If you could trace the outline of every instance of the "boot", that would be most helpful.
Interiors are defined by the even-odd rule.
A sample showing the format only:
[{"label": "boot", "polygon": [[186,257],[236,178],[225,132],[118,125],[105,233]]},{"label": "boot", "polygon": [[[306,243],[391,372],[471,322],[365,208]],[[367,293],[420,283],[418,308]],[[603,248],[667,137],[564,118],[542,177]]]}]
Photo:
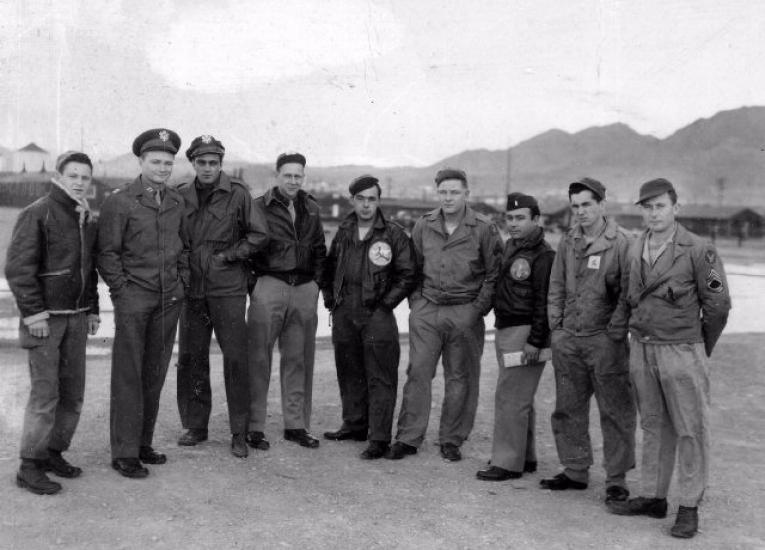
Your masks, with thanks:
[{"label": "boot", "polygon": [[676,521],[670,532],[673,537],[682,538],[692,538],[698,531],[698,507],[691,507],[679,506]]},{"label": "boot", "polygon": [[63,488],[60,484],[49,479],[45,472],[46,464],[46,460],[22,459],[22,463],[16,477],[17,487],[24,488],[33,493],[41,495],[47,494],[51,495],[59,492]]},{"label": "boot", "polygon": [[82,473],[82,469],[71,464],[63,458],[61,451],[49,448],[49,457],[46,466],[46,471],[49,471],[60,477],[69,478],[74,478],[79,477]]}]

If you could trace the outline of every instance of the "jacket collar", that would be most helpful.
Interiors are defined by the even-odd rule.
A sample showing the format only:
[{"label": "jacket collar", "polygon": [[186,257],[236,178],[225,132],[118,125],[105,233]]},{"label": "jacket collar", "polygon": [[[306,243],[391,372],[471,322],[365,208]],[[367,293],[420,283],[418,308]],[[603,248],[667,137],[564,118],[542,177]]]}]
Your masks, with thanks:
[{"label": "jacket collar", "polygon": [[536,247],[540,245],[544,240],[544,231],[542,227],[537,227],[529,236],[524,239],[518,240],[513,239],[512,242],[513,246],[517,249],[531,249]]},{"label": "jacket collar", "polygon": [[[587,254],[593,254],[607,249],[611,247],[619,232],[619,227],[615,220],[609,216],[605,216],[606,223],[601,233],[595,239],[587,250]],[[569,238],[573,240],[585,238],[581,225],[577,224],[569,230]]]},{"label": "jacket collar", "polygon": [[[288,206],[288,200],[279,190],[278,186],[274,186],[264,193],[264,200],[266,205],[268,206],[274,201],[286,207]],[[306,197],[310,195],[300,188],[294,201],[294,202],[299,203],[304,202]]]},{"label": "jacket collar", "polygon": [[[344,219],[338,227],[344,230],[351,230],[358,226],[358,219],[355,212],[351,211]],[[377,230],[384,230],[386,227],[386,221],[380,209],[378,207],[372,229]]]},{"label": "jacket collar", "polygon": [[[465,205],[465,214],[460,224],[471,226],[475,226],[477,223],[476,212],[467,205]],[[443,218],[442,209],[439,207],[425,214],[425,218],[431,223],[440,223]]]},{"label": "jacket collar", "polygon": [[[180,184],[189,190],[184,192],[184,197],[188,206],[190,206],[192,210],[197,210],[199,206],[198,201],[198,196],[196,186],[197,179],[195,178],[189,183]],[[221,170],[218,182],[212,190],[211,192],[219,191],[218,190],[229,193],[231,192],[231,181],[229,176],[223,171]]]}]

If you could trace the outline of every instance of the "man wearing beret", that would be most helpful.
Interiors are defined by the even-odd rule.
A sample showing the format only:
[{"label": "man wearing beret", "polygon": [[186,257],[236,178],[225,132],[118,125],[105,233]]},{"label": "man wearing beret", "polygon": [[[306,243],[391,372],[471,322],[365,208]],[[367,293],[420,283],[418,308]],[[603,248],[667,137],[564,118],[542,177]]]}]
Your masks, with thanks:
[{"label": "man wearing beret", "polygon": [[628,301],[631,308],[630,327],[632,342],[630,353],[630,371],[636,391],[643,433],[642,478],[642,496],[625,502],[608,503],[611,512],[622,515],[644,515],[663,519],[667,513],[667,496],[677,455],[679,510],[670,535],[680,538],[692,538],[698,530],[698,507],[707,485],[709,462],[709,369],[708,360],[725,326],[731,304],[723,265],[713,245],[689,231],[675,221],[679,209],[676,191],[670,182],[662,178],[642,184],[638,201],[647,229],[630,249],[630,275]]},{"label": "man wearing beret", "polygon": [[225,150],[221,142],[208,134],[194,138],[186,153],[196,173],[194,181],[180,185],[179,189],[185,200],[185,239],[189,246],[190,283],[181,313],[177,383],[177,400],[183,427],[187,430],[178,441],[179,445],[192,446],[207,439],[209,418],[211,410],[210,364],[209,359],[211,337],[214,332],[223,354],[223,369],[232,440],[231,451],[234,456],[244,458],[249,454],[245,440],[249,410],[249,380],[246,343],[247,335],[245,316],[249,257],[264,247],[268,239],[265,221],[255,213],[248,187],[241,181],[228,176],[221,168]]},{"label": "man wearing beret", "polygon": [[68,449],[79,420],[84,397],[87,334],[95,334],[99,324],[99,310],[95,261],[96,227],[91,217],[86,196],[92,182],[92,163],[88,156],[80,152],[70,151],[59,156],[50,192],[22,210],[15,224],[7,254],[5,275],[21,314],[20,333],[21,347],[28,349],[31,387],[24,417],[20,454],[21,466],[16,478],[17,485],[37,494],[55,494],[63,487],[46,476],[47,470],[63,478],[77,478],[83,471],[62,457],[62,452]]},{"label": "man wearing beret", "polygon": [[396,441],[385,456],[391,459],[399,459],[416,453],[425,436],[431,408],[431,386],[439,358],[443,356],[445,392],[440,421],[439,440],[441,456],[448,461],[461,461],[460,447],[472,429],[478,402],[480,364],[484,340],[484,317],[490,309],[501,260],[502,244],[497,229],[489,218],[477,213],[467,205],[469,192],[466,174],[462,170],[445,169],[438,172],[435,179],[440,207],[421,217],[413,228],[412,235],[419,280],[410,298],[409,338],[410,342],[410,359],[399,418]]},{"label": "man wearing beret", "polygon": [[253,263],[257,278],[248,310],[248,344],[251,402],[247,443],[254,448],[266,449],[270,446],[265,436],[267,401],[274,343],[279,339],[281,395],[285,439],[309,448],[319,447],[319,440],[309,433],[311,410],[318,295],[327,250],[318,205],[313,197],[301,189],[304,182],[305,157],[299,153],[283,153],[276,160],[276,185],[254,201],[256,214],[267,221],[269,239],[267,247],[254,256]]},{"label": "man wearing beret", "polygon": [[332,315],[332,335],[342,407],[342,425],[339,430],[324,433],[325,439],[365,441],[369,437],[369,447],[361,453],[361,459],[378,459],[384,455],[390,443],[397,388],[400,351],[398,329],[393,310],[410,292],[415,282],[415,264],[411,241],[402,228],[385,218],[380,207],[381,190],[378,179],[368,174],[354,179],[349,188],[353,210],[340,225],[331,245],[324,271],[322,288],[325,305]]},{"label": "man wearing beret", "polygon": [[[495,345],[499,367],[499,374],[495,394],[495,418],[493,444],[490,466],[477,472],[477,478],[488,481],[500,481],[522,477],[523,472],[536,472],[534,396],[546,362],[539,360],[541,350],[549,347],[550,332],[547,319],[547,295],[551,268],[555,253],[545,240],[543,228],[539,226],[540,209],[535,198],[521,193],[508,194],[505,218],[510,237],[506,243],[493,303],[495,314]],[[504,355],[513,352],[522,352],[520,364],[505,363]]]},{"label": "man wearing beret", "polygon": [[569,185],[568,193],[574,221],[573,227],[561,239],[553,265],[549,286],[548,303],[549,324],[552,331],[552,355],[556,385],[556,405],[551,421],[559,458],[564,470],[553,478],[540,480],[541,487],[552,490],[587,489],[589,469],[593,462],[589,430],[590,399],[594,393],[598,405],[603,442],[604,466],[606,473],[606,502],[626,500],[629,494],[624,475],[635,465],[635,439],[636,413],[627,361],[627,294],[629,237],[613,220],[605,215],[606,190],[602,183],[590,178],[584,178]]},{"label": "man wearing beret", "polygon": [[108,197],[103,204],[99,220],[98,243],[99,247],[98,266],[100,274],[107,284],[113,301],[116,327],[113,345],[112,362],[110,423],[112,467],[125,477],[142,478],[150,473],[142,464],[164,464],[167,457],[151,448],[161,393],[173,347],[185,287],[188,283],[188,251],[182,236],[184,199],[178,192],[166,185],[172,171],[175,156],[181,143],[178,133],[160,127],[144,132],[133,141],[133,152],[138,159],[141,173],[134,181]]}]

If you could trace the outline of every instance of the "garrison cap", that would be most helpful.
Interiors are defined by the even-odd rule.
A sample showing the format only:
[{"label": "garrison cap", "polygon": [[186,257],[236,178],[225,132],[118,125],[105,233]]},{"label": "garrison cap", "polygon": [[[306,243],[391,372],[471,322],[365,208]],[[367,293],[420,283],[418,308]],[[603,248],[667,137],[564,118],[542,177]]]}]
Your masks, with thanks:
[{"label": "garrison cap", "polygon": [[647,200],[671,191],[675,191],[674,187],[671,182],[663,178],[660,178],[651,180],[641,185],[638,201],[634,204],[640,204]]},{"label": "garrison cap", "polygon": [[156,128],[144,132],[134,139],[132,150],[135,156],[141,156],[144,152],[151,151],[164,151],[175,155],[181,147],[181,139],[177,133],[171,130],[162,128]]},{"label": "garrison cap", "polygon": [[522,208],[528,208],[533,211],[535,209],[538,211],[539,206],[537,200],[532,196],[517,192],[507,194],[507,201],[506,210],[509,211]]},{"label": "garrison cap", "polygon": [[57,172],[62,173],[62,172],[68,162],[75,162],[87,165],[92,169],[93,167],[91,159],[84,153],[78,151],[70,150],[58,156],[56,160],[55,167]]},{"label": "garrison cap", "polygon": [[467,178],[466,173],[462,170],[450,168],[445,168],[438,171],[435,177],[435,182],[437,185],[445,180],[454,179],[460,180],[467,185]]},{"label": "garrison cap", "polygon": [[368,189],[376,186],[378,190],[378,194],[381,194],[381,189],[379,185],[379,180],[373,176],[367,174],[354,178],[349,187],[350,196],[355,196],[356,194]]},{"label": "garrison cap", "polygon": [[278,171],[282,165],[289,163],[296,163],[301,164],[304,168],[306,164],[306,160],[305,156],[300,153],[296,152],[291,152],[287,153],[283,153],[279,155],[276,161],[276,170]]},{"label": "garrison cap", "polygon": [[569,185],[569,196],[572,192],[572,188],[583,187],[593,193],[600,201],[606,198],[606,187],[599,181],[588,177],[584,177],[577,181],[573,182]]},{"label": "garrison cap", "polygon": [[192,161],[196,157],[201,155],[210,153],[219,155],[222,159],[225,153],[225,148],[222,143],[210,135],[202,135],[194,139],[185,154],[188,160]]}]

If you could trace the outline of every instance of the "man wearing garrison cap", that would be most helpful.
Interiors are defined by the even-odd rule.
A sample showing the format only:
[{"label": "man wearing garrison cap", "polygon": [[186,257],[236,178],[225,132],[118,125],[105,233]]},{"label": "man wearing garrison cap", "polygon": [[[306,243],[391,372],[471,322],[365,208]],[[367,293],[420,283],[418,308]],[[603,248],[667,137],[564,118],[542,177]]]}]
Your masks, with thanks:
[{"label": "man wearing garrison cap", "polygon": [[313,197],[301,189],[304,182],[305,157],[299,153],[283,153],[276,160],[277,185],[253,201],[257,215],[266,220],[269,238],[267,247],[254,256],[252,262],[257,278],[248,310],[248,347],[250,378],[250,416],[247,443],[254,448],[267,449],[269,444],[265,436],[268,391],[271,374],[273,345],[279,339],[281,395],[285,439],[309,448],[319,447],[319,440],[309,433],[310,425],[318,294],[326,253],[325,237],[317,203]]},{"label": "man wearing garrison cap", "polygon": [[410,297],[410,358],[399,417],[396,440],[385,457],[399,459],[416,453],[425,436],[431,407],[431,384],[441,355],[445,380],[444,402],[441,411],[439,438],[441,456],[448,461],[461,461],[460,447],[472,429],[477,409],[481,358],[484,340],[484,315],[490,310],[502,252],[502,244],[497,229],[489,218],[477,213],[466,204],[469,194],[466,174],[461,170],[443,169],[436,174],[435,180],[440,206],[418,220],[413,229],[412,236],[419,276],[418,284]]},{"label": "man wearing garrison cap", "polygon": [[268,239],[265,221],[253,208],[249,189],[243,182],[228,175],[221,169],[225,148],[221,142],[208,134],[194,138],[186,153],[196,173],[196,178],[177,187],[185,199],[185,239],[189,246],[190,282],[181,314],[177,382],[177,398],[182,424],[186,431],[178,440],[179,445],[192,446],[207,439],[211,407],[210,366],[209,358],[211,338],[213,330],[223,354],[223,369],[231,435],[231,451],[234,456],[244,458],[249,454],[245,440],[249,410],[249,380],[246,343],[247,335],[245,319],[248,273],[247,259],[266,245]]},{"label": "man wearing garrison cap", "polygon": [[552,355],[556,385],[556,405],[551,420],[559,458],[564,471],[551,478],[541,480],[542,488],[553,490],[582,490],[588,487],[589,467],[594,463],[589,433],[590,402],[593,393],[597,401],[603,438],[603,464],[606,471],[606,502],[626,500],[629,494],[625,481],[626,472],[634,467],[636,413],[627,364],[627,306],[626,299],[628,272],[627,260],[629,237],[605,212],[606,189],[602,183],[589,177],[569,184],[568,192],[574,225],[561,239],[553,265],[548,292],[548,315],[552,336]]},{"label": "man wearing garrison cap", "polygon": [[113,343],[110,422],[112,467],[125,477],[145,478],[149,472],[142,464],[164,464],[167,457],[151,448],[160,397],[172,351],[185,287],[188,283],[188,251],[182,235],[184,199],[178,192],[166,185],[172,171],[175,156],[181,144],[179,135],[169,129],[157,128],[142,133],[134,140],[132,150],[138,158],[141,173],[136,179],[108,197],[103,204],[99,220],[98,237],[99,250],[98,263],[99,272],[109,287],[114,307],[116,329]]},{"label": "man wearing garrison cap", "polygon": [[680,538],[692,538],[698,530],[698,507],[707,485],[709,466],[709,374],[708,358],[725,326],[731,304],[723,265],[713,245],[686,229],[674,220],[679,209],[675,188],[668,180],[661,178],[642,184],[637,203],[641,208],[647,230],[631,246],[629,257],[630,274],[628,298],[631,313],[629,325],[632,337],[630,353],[630,372],[636,391],[643,433],[643,447],[641,471],[643,496],[624,502],[609,503],[610,512],[622,515],[644,515],[662,519],[667,514],[667,497],[677,456],[676,490],[679,494],[679,510],[670,535]]},{"label": "man wearing garrison cap", "polygon": [[325,305],[332,315],[332,336],[342,408],[342,425],[338,431],[325,432],[324,437],[330,440],[370,440],[368,448],[361,453],[361,459],[378,459],[384,455],[390,443],[397,388],[397,374],[400,354],[398,329],[393,310],[410,292],[415,282],[415,264],[411,241],[401,227],[385,218],[380,207],[380,186],[377,178],[365,174],[353,180],[349,188],[352,211],[340,225],[331,245],[324,271],[322,288]]}]

